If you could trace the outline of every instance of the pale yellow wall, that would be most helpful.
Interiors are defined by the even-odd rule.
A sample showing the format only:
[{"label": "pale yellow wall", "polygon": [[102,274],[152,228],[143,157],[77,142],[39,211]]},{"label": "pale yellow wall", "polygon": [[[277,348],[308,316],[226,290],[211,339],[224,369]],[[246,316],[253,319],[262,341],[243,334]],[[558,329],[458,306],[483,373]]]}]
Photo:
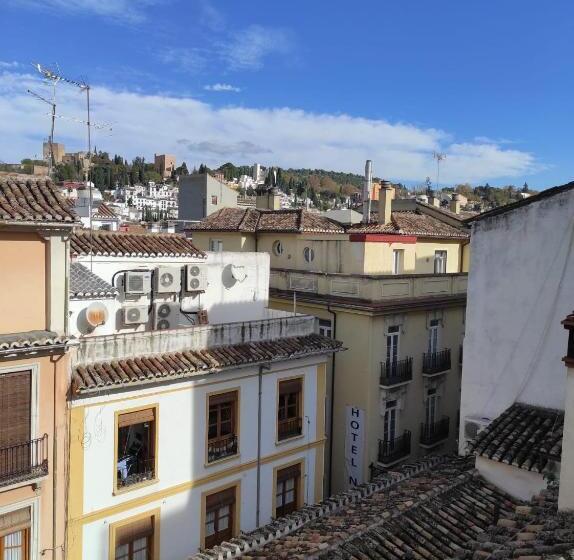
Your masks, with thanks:
[{"label": "pale yellow wall", "polygon": [[462,246],[462,272],[469,272],[470,264],[470,242],[468,242]]},{"label": "pale yellow wall", "polygon": [[428,274],[434,272],[434,261],[435,251],[440,250],[447,250],[447,273],[455,273],[460,272],[461,262],[461,247],[460,242],[456,241],[446,240],[427,241],[418,239],[416,246],[416,274]]},{"label": "pale yellow wall", "polygon": [[223,251],[229,251],[240,252],[255,251],[255,246],[254,235],[246,234],[242,234],[239,232],[201,232],[193,232],[192,241],[197,248],[203,251],[209,251],[210,247],[210,240],[213,239],[221,240],[223,243]]},{"label": "pale yellow wall", "polygon": [[45,330],[47,326],[46,283],[46,262],[47,244],[38,234],[0,231],[0,334],[14,333],[32,330]]}]

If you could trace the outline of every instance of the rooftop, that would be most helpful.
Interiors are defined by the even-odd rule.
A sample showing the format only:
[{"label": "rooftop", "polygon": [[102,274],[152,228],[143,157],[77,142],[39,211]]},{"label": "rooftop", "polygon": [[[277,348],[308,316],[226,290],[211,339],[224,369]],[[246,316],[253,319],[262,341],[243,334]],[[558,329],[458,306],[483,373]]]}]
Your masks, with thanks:
[{"label": "rooftop", "polygon": [[190,231],[236,231],[252,233],[278,232],[291,233],[345,233],[345,229],[340,224],[321,215],[301,209],[265,210],[250,208],[222,208],[190,227]]},{"label": "rooftop", "polygon": [[17,351],[60,347],[66,344],[70,341],[70,337],[58,335],[56,332],[45,330],[35,330],[23,332],[0,335],[0,355]]},{"label": "rooftop", "polygon": [[91,298],[113,298],[118,294],[118,290],[84,266],[79,263],[75,262],[70,265],[70,283],[69,294],[72,299]]},{"label": "rooftop", "polygon": [[300,510],[212,549],[192,556],[193,560],[245,558],[276,560],[284,559],[423,560],[510,558],[559,559],[555,555],[574,549],[573,516],[556,514],[556,491],[546,492],[530,505],[525,505],[509,497],[481,478],[473,467],[472,458],[429,457],[428,459],[386,473],[372,482]]},{"label": "rooftop", "polygon": [[520,403],[514,403],[492,422],[485,430],[480,433],[471,445],[471,449],[476,455],[531,471],[542,472],[553,470],[553,463],[560,462],[561,458],[564,421],[564,412],[556,410],[537,407]]},{"label": "rooftop", "polygon": [[97,219],[104,220],[119,220],[119,216],[105,203],[101,203],[98,207],[96,212],[93,217]]},{"label": "rooftop", "polygon": [[113,232],[101,230],[89,230],[83,229],[75,232],[71,239],[71,253],[75,255],[92,255],[105,256],[144,257],[162,257],[181,256],[201,258],[206,255],[194,246],[191,240],[180,234]]},{"label": "rooftop", "polygon": [[56,225],[74,226],[79,224],[79,220],[70,202],[65,199],[50,180],[31,178],[26,180],[22,179],[7,178],[0,180],[0,223]]}]

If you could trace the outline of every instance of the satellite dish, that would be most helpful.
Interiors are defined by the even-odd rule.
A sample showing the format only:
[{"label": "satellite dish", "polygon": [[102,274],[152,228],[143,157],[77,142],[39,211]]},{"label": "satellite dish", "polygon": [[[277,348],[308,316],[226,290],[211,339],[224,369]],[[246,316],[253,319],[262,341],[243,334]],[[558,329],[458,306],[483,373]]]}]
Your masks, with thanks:
[{"label": "satellite dish", "polygon": [[108,319],[109,315],[107,307],[103,303],[99,302],[94,302],[89,305],[86,309],[86,321],[91,327],[95,328],[101,325],[105,324]]}]

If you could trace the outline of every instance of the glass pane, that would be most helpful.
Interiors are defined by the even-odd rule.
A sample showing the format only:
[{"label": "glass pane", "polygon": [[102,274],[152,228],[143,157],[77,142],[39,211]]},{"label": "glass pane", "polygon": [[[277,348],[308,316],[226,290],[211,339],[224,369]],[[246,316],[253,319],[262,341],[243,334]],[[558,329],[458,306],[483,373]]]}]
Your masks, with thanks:
[{"label": "glass pane", "polygon": [[223,436],[228,435],[232,433],[232,425],[231,421],[225,421],[227,422],[222,422],[220,428],[220,435]]},{"label": "glass pane", "polygon": [[231,506],[227,505],[220,508],[218,513],[219,515],[219,517],[221,517],[225,515],[229,515],[230,511],[230,507]]},{"label": "glass pane", "polygon": [[291,490],[294,488],[295,484],[295,479],[293,478],[291,478],[285,481],[285,486],[287,490]]},{"label": "glass pane", "polygon": [[229,516],[227,515],[223,517],[220,517],[218,527],[218,531],[222,531],[228,529],[229,525]]},{"label": "glass pane", "polygon": [[215,511],[208,511],[206,515],[206,522],[213,522],[215,519]]},{"label": "glass pane", "polygon": [[117,560],[127,560],[129,557],[129,546],[130,545],[126,544],[125,545],[121,545],[116,547],[115,558]]},{"label": "glass pane", "polygon": [[221,421],[227,421],[231,419],[231,407],[229,407],[225,406],[227,407],[221,409]]},{"label": "glass pane", "polygon": [[215,534],[215,524],[212,520],[212,522],[207,522],[206,525],[206,536],[210,536],[214,534]]},{"label": "glass pane", "polygon": [[286,504],[294,502],[295,496],[294,490],[289,490],[291,491],[286,492],[285,497],[285,502]]}]

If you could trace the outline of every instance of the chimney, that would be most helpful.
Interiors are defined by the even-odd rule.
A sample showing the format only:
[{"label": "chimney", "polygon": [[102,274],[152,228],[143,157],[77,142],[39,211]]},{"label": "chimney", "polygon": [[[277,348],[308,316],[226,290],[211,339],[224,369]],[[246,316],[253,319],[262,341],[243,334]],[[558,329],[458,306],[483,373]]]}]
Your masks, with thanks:
[{"label": "chimney", "polygon": [[372,161],[367,159],[365,166],[365,177],[363,185],[362,201],[363,203],[363,213],[362,223],[370,223],[371,201],[372,177]]},{"label": "chimney", "polygon": [[394,189],[389,181],[381,181],[381,188],[379,192],[379,199],[378,222],[380,224],[387,224],[391,222],[391,213],[392,201],[394,198]]},{"label": "chimney", "polygon": [[429,189],[428,193],[428,203],[433,206],[437,207],[441,207],[440,200],[437,196],[436,197],[434,191]]},{"label": "chimney", "polygon": [[453,193],[452,196],[449,207],[451,212],[452,212],[456,214],[460,214],[461,205],[460,200],[460,195],[457,193]]},{"label": "chimney", "polygon": [[281,194],[278,188],[274,187],[270,188],[265,187],[261,187],[256,190],[256,208],[264,210],[266,209],[273,210],[277,210],[281,209]]}]

